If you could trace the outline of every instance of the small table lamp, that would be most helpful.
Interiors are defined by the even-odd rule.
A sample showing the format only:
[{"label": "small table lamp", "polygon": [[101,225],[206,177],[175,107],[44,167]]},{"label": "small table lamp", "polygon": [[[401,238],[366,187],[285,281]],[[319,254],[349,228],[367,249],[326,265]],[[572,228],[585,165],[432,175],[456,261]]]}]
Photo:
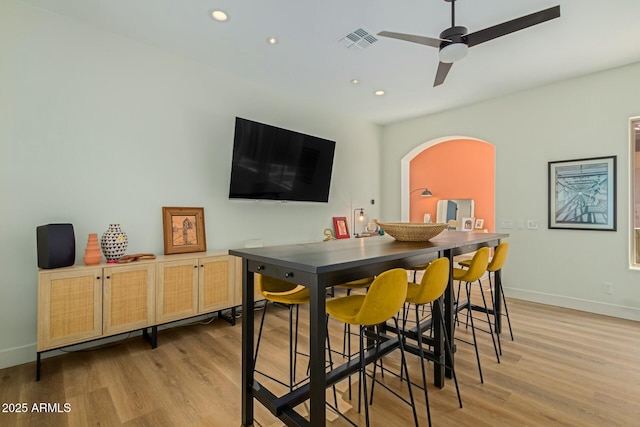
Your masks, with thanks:
[{"label": "small table lamp", "polygon": [[356,224],[362,224],[362,228],[366,225],[367,221],[367,217],[364,213],[364,208],[355,208],[353,214],[353,233],[354,237],[359,237],[359,235],[356,230],[357,230]]}]

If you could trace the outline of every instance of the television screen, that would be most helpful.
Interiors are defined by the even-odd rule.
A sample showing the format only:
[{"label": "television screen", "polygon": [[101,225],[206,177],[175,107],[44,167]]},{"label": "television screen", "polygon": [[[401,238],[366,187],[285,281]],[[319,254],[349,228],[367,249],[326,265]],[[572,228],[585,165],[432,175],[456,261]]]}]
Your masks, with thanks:
[{"label": "television screen", "polygon": [[237,117],[235,125],[235,131],[229,197],[244,199],[262,199],[292,201],[328,202],[330,184],[335,146],[336,142]]}]

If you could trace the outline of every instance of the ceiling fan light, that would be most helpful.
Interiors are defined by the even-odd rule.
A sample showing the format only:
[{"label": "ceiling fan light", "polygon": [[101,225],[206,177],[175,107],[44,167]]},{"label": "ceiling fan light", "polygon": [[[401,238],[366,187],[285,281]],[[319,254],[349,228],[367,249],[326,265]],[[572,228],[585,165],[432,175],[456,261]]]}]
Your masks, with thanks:
[{"label": "ceiling fan light", "polygon": [[467,54],[468,50],[468,46],[463,43],[451,43],[441,48],[439,52],[439,58],[440,62],[447,63],[453,63],[459,60],[464,58]]}]

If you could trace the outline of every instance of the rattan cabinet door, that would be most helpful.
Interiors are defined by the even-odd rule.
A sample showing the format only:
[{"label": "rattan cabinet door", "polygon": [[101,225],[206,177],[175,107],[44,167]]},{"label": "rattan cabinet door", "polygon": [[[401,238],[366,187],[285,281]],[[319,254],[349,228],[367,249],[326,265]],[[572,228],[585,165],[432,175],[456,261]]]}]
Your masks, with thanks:
[{"label": "rattan cabinet door", "polygon": [[140,262],[133,265],[116,265],[109,267],[105,267],[103,272],[104,276],[103,288],[104,296],[104,336],[130,331],[152,325],[155,320],[155,262]]},{"label": "rattan cabinet door", "polygon": [[199,313],[205,313],[232,307],[235,301],[234,297],[235,291],[234,287],[235,267],[235,263],[230,260],[228,255],[199,258]]},{"label": "rattan cabinet door", "polygon": [[37,350],[41,351],[51,348],[55,348],[100,337],[102,333],[102,268],[76,268],[58,271],[39,271],[38,304],[38,333]]},{"label": "rattan cabinet door", "polygon": [[198,258],[190,258],[181,260],[160,262],[157,265],[156,311],[156,323],[163,323],[193,316],[197,314],[198,302]]}]

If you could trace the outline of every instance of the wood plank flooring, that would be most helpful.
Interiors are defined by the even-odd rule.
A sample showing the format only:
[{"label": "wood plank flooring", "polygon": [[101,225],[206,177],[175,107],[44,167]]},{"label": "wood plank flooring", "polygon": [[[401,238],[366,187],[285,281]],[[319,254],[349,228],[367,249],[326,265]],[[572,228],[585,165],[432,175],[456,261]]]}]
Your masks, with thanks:
[{"label": "wood plank flooring", "polygon": [[[497,364],[489,335],[479,334],[481,358],[485,382],[480,384],[473,347],[457,342],[457,371],[464,407],[458,408],[453,382],[448,380],[444,389],[428,387],[434,426],[640,426],[640,323],[510,299],[509,306],[515,337],[514,342],[503,331],[501,364]],[[119,345],[94,351],[75,352],[43,360],[41,382],[35,382],[35,363],[0,370],[0,403],[6,411],[10,404],[27,403],[27,413],[0,413],[0,426],[240,426],[240,376],[241,328],[218,319],[208,324],[194,324],[160,331],[158,348],[153,350],[138,336]],[[258,368],[286,379],[287,353],[287,309],[270,307],[265,326],[265,339],[261,345]],[[410,408],[377,385],[372,410],[373,426],[413,426]],[[364,413],[357,414],[357,387],[353,388],[353,401],[348,401],[346,381],[338,386],[341,409],[357,424],[364,425]],[[278,420],[256,402],[255,426],[280,426]],[[333,349],[342,348],[342,324],[331,321],[330,330]],[[423,391],[413,387],[421,425],[427,425]],[[32,405],[39,402],[60,404],[60,413],[32,412]],[[418,357],[408,355],[409,368],[413,382],[421,382]],[[406,395],[406,385],[391,375],[385,375],[384,383]],[[347,422],[328,411],[328,426],[347,426]],[[385,359],[385,367],[397,370],[399,359],[397,352]],[[304,377],[307,360],[301,355],[299,374]],[[301,331],[307,324],[307,311],[301,310]],[[301,337],[300,349],[308,349],[308,341]],[[456,333],[460,336],[468,334],[462,326]],[[70,412],[64,412],[64,403],[70,404]],[[432,369],[430,365],[428,374],[432,383]],[[268,380],[260,378],[282,392]]]}]

